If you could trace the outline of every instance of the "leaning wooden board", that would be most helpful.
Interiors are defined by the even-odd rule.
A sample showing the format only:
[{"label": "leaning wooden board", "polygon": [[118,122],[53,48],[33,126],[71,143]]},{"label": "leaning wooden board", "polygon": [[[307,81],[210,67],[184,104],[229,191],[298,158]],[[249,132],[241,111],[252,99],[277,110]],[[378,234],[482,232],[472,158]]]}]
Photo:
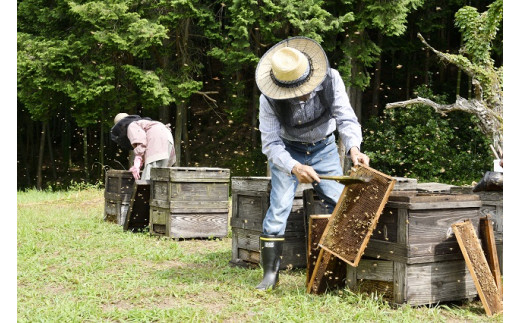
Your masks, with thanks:
[{"label": "leaning wooden board", "polygon": [[485,257],[484,253],[472,224],[469,220],[460,223],[456,223],[451,226],[453,230],[464,257],[466,263],[470,272],[487,315],[490,316],[503,311],[503,304],[496,284]]},{"label": "leaning wooden board", "polygon": [[[323,232],[330,218],[330,214],[312,215],[309,218],[309,229],[307,253],[307,275],[306,284],[308,293],[321,294],[328,290],[343,288],[346,283],[346,263],[345,263],[330,253],[322,250],[318,245]],[[322,277],[322,279],[314,279],[317,277]],[[315,270],[317,264],[319,268]]]},{"label": "leaning wooden board", "polygon": [[491,271],[500,294],[500,297],[503,301],[503,291],[501,278],[501,274],[494,234],[492,221],[489,215],[485,217],[480,219],[480,230],[482,237],[482,243],[485,255],[489,265]]},{"label": "leaning wooden board", "polygon": [[319,253],[311,276],[307,285],[307,293],[314,294],[321,294],[329,290],[340,288],[344,287],[346,282],[346,263],[341,260],[333,254],[323,249],[319,249]]},{"label": "leaning wooden board", "polygon": [[311,279],[320,251],[318,244],[321,238],[323,232],[330,218],[331,214],[314,214],[309,216],[308,232],[307,239],[307,258],[306,285],[308,285]]},{"label": "leaning wooden board", "polygon": [[391,177],[367,166],[362,165],[351,169],[350,176],[358,176],[371,178],[370,182],[366,183],[352,184],[345,186],[321,239],[319,245],[320,247],[353,266],[357,266],[369,241],[371,235],[377,224],[378,219],[387,201],[396,181]]}]

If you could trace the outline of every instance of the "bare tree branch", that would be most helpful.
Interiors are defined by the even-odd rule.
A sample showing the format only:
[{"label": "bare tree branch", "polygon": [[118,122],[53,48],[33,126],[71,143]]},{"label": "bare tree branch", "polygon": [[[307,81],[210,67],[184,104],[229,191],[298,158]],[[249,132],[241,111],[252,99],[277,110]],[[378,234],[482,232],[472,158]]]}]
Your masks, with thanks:
[{"label": "bare tree branch", "polygon": [[457,110],[466,112],[476,116],[479,120],[478,127],[485,135],[493,135],[497,128],[497,123],[502,123],[502,117],[493,111],[489,109],[479,100],[468,100],[462,97],[458,96],[455,103],[445,105],[439,104],[431,100],[425,98],[419,97],[405,101],[389,103],[385,106],[386,109],[390,109],[409,106],[415,104],[421,104],[432,107],[436,112],[444,116],[448,113]]},{"label": "bare tree branch", "polygon": [[205,92],[195,91],[194,93],[201,95],[208,100],[216,104],[217,100],[210,97],[208,94],[218,94],[218,92],[216,91],[209,91]]}]

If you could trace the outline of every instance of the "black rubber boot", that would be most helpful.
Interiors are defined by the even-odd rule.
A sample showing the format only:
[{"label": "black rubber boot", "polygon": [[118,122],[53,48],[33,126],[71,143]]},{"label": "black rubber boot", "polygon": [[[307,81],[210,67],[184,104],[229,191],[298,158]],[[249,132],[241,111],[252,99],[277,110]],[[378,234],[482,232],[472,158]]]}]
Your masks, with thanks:
[{"label": "black rubber boot", "polygon": [[278,281],[279,272],[284,239],[284,236],[268,235],[260,235],[260,242],[261,265],[263,269],[263,279],[261,283],[257,287],[256,285],[256,289],[261,290],[274,289]]}]

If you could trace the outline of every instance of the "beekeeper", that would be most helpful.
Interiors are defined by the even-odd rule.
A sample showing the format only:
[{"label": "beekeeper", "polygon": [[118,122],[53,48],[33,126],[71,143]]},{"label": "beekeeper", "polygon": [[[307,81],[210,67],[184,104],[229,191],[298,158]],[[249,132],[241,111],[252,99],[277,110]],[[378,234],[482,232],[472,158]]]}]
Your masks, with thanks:
[{"label": "beekeeper", "polygon": [[[150,180],[150,171],[152,167],[170,167],[174,165],[176,156],[174,146],[173,136],[169,128],[163,123],[146,118],[142,118],[137,115],[129,115],[126,113],[118,113],[114,119],[114,125],[111,130],[111,139],[117,143],[121,148],[134,151],[134,156],[133,166],[129,169],[132,173],[135,179]],[[144,165],[142,175],[139,174],[140,170]]]},{"label": "beekeeper", "polygon": [[277,43],[264,54],[257,65],[255,77],[257,86],[261,90],[259,120],[263,153],[267,156],[271,174],[270,206],[263,222],[263,232],[260,239],[263,280],[256,288],[262,290],[274,288],[278,281],[278,275],[287,219],[291,211],[295,193],[298,183],[313,183],[317,193],[327,205],[331,214],[339,198],[344,186],[334,181],[320,181],[317,175],[343,175],[334,133],[336,129],[354,165],[362,163],[368,166],[369,157],[359,151],[362,139],[361,127],[351,106],[342,80],[338,71],[329,67],[327,56],[321,46],[314,40],[304,37],[293,37]]}]

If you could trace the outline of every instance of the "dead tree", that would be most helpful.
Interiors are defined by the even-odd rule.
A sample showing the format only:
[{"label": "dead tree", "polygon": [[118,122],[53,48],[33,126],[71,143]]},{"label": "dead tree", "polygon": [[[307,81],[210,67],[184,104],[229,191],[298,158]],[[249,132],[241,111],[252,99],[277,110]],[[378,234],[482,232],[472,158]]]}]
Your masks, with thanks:
[{"label": "dead tree", "polygon": [[471,62],[468,58],[462,55],[443,53],[438,51],[428,44],[419,32],[418,37],[427,48],[437,55],[443,61],[455,65],[471,77],[475,96],[471,99],[466,99],[457,95],[456,102],[449,105],[439,104],[428,99],[419,97],[405,101],[390,103],[385,106],[386,109],[405,107],[415,104],[423,104],[431,107],[438,113],[445,115],[450,112],[458,110],[466,112],[476,116],[478,120],[477,125],[483,134],[492,140],[493,146],[497,151],[501,152],[503,145],[503,106],[502,67],[496,68],[491,64],[479,64]]}]

